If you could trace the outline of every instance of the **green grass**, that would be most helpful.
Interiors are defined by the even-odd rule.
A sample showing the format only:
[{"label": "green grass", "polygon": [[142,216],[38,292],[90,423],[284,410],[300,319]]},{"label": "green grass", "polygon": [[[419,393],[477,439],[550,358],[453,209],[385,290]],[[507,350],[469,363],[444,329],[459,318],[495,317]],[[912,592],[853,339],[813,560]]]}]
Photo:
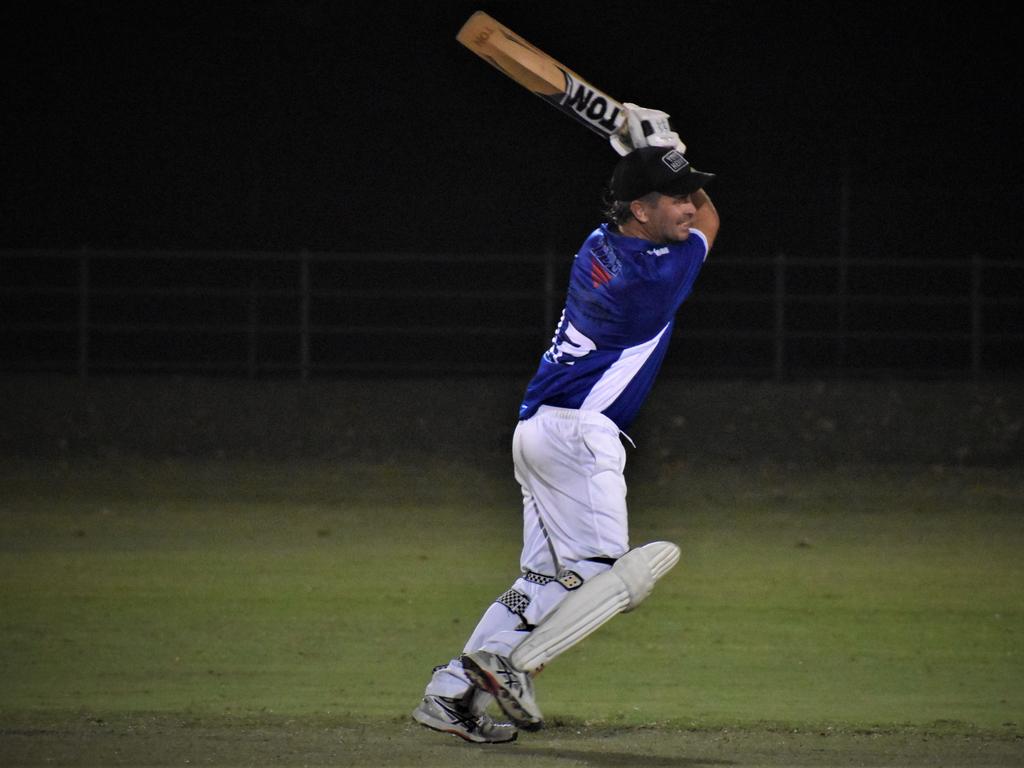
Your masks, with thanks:
[{"label": "green grass", "polygon": [[[0,471],[0,714],[11,720],[84,711],[118,718],[141,712],[207,717],[301,717],[404,724],[433,666],[457,653],[480,613],[510,582],[517,569],[520,527],[517,490],[509,478],[465,466],[352,466],[114,461],[66,465],[17,461]],[[706,468],[668,470],[631,486],[633,543],[664,537],[681,543],[684,558],[638,611],[617,618],[548,668],[537,680],[539,700],[551,723],[580,727],[868,729],[905,728],[1020,735],[1024,728],[1024,480],[1016,470]]]}]

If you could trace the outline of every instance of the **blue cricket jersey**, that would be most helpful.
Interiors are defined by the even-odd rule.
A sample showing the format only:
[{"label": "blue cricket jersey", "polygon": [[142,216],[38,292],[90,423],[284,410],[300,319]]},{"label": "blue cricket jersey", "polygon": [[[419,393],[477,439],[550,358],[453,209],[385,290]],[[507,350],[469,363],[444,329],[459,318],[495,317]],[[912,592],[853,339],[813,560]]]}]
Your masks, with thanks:
[{"label": "blue cricket jersey", "polygon": [[709,251],[705,235],[693,229],[689,238],[679,243],[661,244],[622,235],[604,223],[585,240],[572,265],[566,304],[550,348],[545,353],[527,389],[520,410],[520,419],[529,419],[541,405],[598,411],[606,415],[623,431],[631,424],[650,390],[665,355],[679,307],[689,294]]}]

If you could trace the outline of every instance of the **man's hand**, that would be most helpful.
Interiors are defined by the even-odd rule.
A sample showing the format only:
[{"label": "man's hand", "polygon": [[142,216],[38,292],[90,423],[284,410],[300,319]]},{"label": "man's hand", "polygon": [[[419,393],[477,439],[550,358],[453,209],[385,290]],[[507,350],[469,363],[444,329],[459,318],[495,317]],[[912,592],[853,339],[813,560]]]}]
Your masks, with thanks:
[{"label": "man's hand", "polygon": [[679,136],[671,127],[668,114],[662,111],[643,108],[628,102],[624,104],[628,135],[616,134],[609,138],[614,149],[621,155],[625,155],[632,151],[646,146],[673,147],[684,154],[686,148]]}]

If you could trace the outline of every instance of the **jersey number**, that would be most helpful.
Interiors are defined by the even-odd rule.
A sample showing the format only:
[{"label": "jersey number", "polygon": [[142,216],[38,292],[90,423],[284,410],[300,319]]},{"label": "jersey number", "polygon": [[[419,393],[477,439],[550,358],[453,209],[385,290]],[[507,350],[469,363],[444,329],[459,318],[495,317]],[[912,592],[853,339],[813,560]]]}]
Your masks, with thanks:
[{"label": "jersey number", "polygon": [[[576,328],[569,322],[559,336],[563,338],[555,344],[548,353],[553,362],[558,362],[562,356],[566,355],[576,358],[581,358],[596,350],[596,344],[588,337]],[[567,361],[567,364],[572,364],[572,361]]]}]

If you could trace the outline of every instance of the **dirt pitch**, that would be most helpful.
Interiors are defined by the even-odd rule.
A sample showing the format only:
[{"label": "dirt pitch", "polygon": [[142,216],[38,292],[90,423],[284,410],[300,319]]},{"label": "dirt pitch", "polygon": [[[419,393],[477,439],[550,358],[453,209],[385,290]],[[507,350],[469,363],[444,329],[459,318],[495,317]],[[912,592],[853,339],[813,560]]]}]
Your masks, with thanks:
[{"label": "dirt pitch", "polygon": [[474,766],[532,768],[575,766],[617,767],[718,766],[766,767],[787,766],[962,766],[966,768],[1024,765],[1024,739],[1019,735],[936,729],[796,731],[766,728],[687,730],[668,728],[619,728],[561,724],[521,737],[517,743],[489,746],[469,745],[453,737],[430,732],[402,718],[384,722],[342,722],[316,718],[255,717],[219,718],[150,714],[111,718],[82,714],[64,717],[49,715],[4,717],[0,737],[0,765],[7,766],[396,766]]}]

